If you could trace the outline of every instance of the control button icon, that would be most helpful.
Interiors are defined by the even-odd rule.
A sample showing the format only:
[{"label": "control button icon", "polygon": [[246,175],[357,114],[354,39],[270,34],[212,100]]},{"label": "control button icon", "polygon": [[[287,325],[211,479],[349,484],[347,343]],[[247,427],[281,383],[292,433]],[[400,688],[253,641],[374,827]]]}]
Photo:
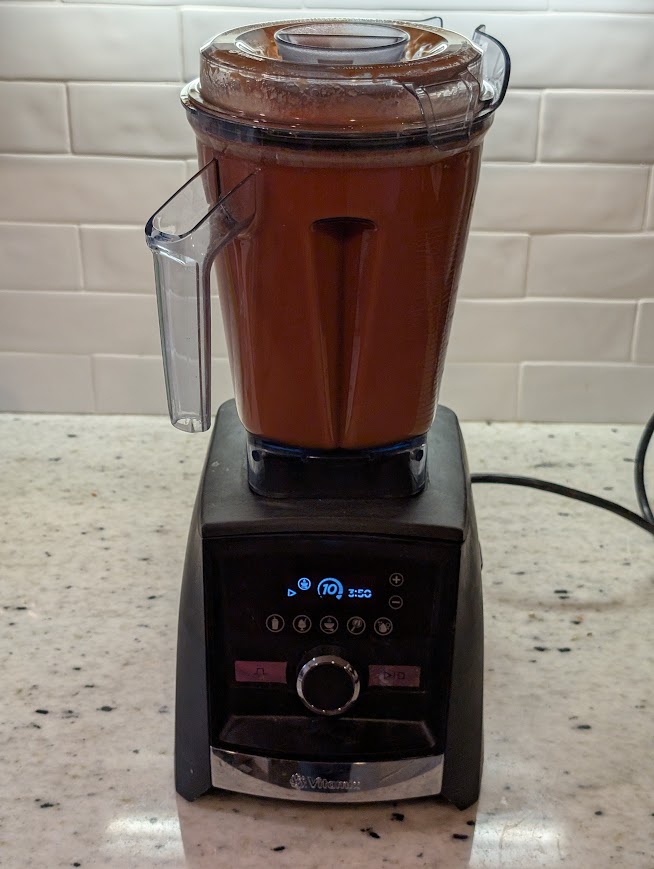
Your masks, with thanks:
[{"label": "control button icon", "polygon": [[235,682],[286,683],[286,672],[287,666],[286,662],[250,661],[245,661],[235,660]]},{"label": "control button icon", "polygon": [[393,595],[389,598],[388,605],[393,609],[398,610],[402,607],[404,602],[402,597],[398,595]]},{"label": "control button icon", "polygon": [[421,667],[413,665],[385,665],[371,664],[369,667],[369,687],[408,688],[419,688]]},{"label": "control button icon", "polygon": [[322,618],[320,622],[320,627],[323,632],[327,634],[332,634],[336,632],[338,628],[338,622],[336,618],[330,615],[327,615]]},{"label": "control button icon", "polygon": [[393,630],[393,624],[391,620],[385,617],[381,617],[376,620],[374,624],[374,629],[377,634],[381,636],[385,636],[390,634]]},{"label": "control button icon", "polygon": [[311,581],[308,577],[303,577],[298,580],[298,586],[300,590],[305,591],[311,589]]},{"label": "control button icon", "polygon": [[284,629],[285,622],[282,616],[278,614],[272,614],[267,617],[266,622],[266,626],[269,631],[273,633],[277,633]]},{"label": "control button icon", "polygon": [[365,631],[366,627],[366,623],[364,619],[358,616],[353,616],[348,619],[347,625],[347,629],[351,635],[357,636],[361,634]]},{"label": "control button icon", "polygon": [[404,577],[402,573],[394,572],[389,577],[389,583],[394,587],[400,587],[404,582]]},{"label": "control button icon", "polygon": [[312,625],[311,619],[305,615],[299,615],[294,618],[293,623],[293,627],[295,631],[301,634],[307,633],[311,629]]}]

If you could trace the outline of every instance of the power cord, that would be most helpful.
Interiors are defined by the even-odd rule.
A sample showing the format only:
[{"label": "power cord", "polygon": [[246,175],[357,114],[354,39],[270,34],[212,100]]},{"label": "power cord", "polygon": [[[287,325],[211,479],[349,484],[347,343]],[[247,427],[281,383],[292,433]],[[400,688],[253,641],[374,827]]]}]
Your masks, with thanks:
[{"label": "power cord", "polygon": [[619,504],[601,497],[574,488],[528,476],[498,473],[478,473],[470,475],[472,483],[504,484],[532,488],[553,493],[581,501],[601,508],[616,514],[654,535],[654,515],[647,495],[644,475],[646,454],[651,440],[654,434],[654,413],[646,423],[637,448],[635,458],[634,481],[640,514],[626,508]]},{"label": "power cord", "polygon": [[634,475],[636,493],[639,507],[643,516],[652,524],[654,524],[654,515],[647,496],[644,476],[646,455],[651,440],[654,433],[654,413],[647,423],[644,429],[636,451]]}]

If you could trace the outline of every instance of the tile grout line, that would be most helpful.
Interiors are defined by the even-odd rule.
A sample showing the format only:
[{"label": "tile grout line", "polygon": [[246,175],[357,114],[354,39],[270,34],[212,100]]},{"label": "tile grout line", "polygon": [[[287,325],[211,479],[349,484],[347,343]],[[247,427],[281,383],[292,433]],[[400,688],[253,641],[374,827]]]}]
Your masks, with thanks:
[{"label": "tile grout line", "polygon": [[182,81],[185,82],[186,78],[185,71],[184,42],[184,28],[183,9],[182,5],[176,5],[178,36],[178,47],[180,58],[180,72]]},{"label": "tile grout line", "polygon": [[529,298],[528,289],[528,283],[529,269],[532,250],[532,233],[527,233],[527,248],[525,260],[524,271],[522,281],[522,292],[520,298],[524,299]]},{"label": "tile grout line", "polygon": [[95,360],[96,354],[91,353],[89,356],[91,372],[91,381],[93,401],[93,412],[97,414],[99,408],[97,389],[97,376]]},{"label": "tile grout line", "polygon": [[650,202],[654,203],[654,167],[653,165],[650,169],[648,177],[648,182],[646,186],[645,199],[641,231],[645,232],[648,228],[647,224],[650,217],[654,217],[654,204],[653,204],[650,210]]},{"label": "tile grout line", "polygon": [[524,379],[525,360],[518,362],[518,368],[516,386],[515,421],[519,422],[522,421],[522,395]]},{"label": "tile grout line", "polygon": [[644,307],[641,303],[644,300],[636,300],[636,306],[632,328],[632,334],[630,346],[629,360],[628,361],[637,365],[636,354],[638,333],[642,314]]},{"label": "tile grout line", "polygon": [[82,292],[86,293],[90,292],[87,286],[87,269],[85,265],[85,259],[82,247],[82,227],[81,223],[76,223],[76,233],[78,245],[80,261],[80,266],[82,283],[81,286]]},{"label": "tile grout line", "polygon": [[543,88],[540,94],[539,109],[537,123],[537,141],[535,165],[542,165],[543,136],[545,107],[545,98],[548,91],[546,88]]},{"label": "tile grout line", "polygon": [[69,86],[69,81],[61,81],[64,86],[65,98],[66,122],[67,123],[68,147],[67,154],[74,154],[73,147],[73,134],[72,125],[71,106]]}]

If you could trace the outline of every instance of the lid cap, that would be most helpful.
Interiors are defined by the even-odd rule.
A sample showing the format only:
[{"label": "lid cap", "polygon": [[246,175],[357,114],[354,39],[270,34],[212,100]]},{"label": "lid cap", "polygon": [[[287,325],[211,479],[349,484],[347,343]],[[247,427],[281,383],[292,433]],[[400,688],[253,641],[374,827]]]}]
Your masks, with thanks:
[{"label": "lid cap", "polygon": [[323,21],[295,24],[276,30],[274,37],[281,59],[297,63],[355,65],[378,63],[396,63],[402,59],[410,38],[406,31],[390,24],[358,21]]}]

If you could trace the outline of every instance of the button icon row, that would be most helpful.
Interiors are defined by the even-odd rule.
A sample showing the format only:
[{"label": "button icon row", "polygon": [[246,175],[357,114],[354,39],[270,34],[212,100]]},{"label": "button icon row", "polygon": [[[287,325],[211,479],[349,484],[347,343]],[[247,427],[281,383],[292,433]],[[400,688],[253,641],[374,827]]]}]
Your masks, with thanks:
[{"label": "button icon row", "polygon": [[[294,630],[300,634],[306,634],[312,629],[312,621],[310,617],[301,613],[293,619],[292,625]],[[268,616],[265,623],[268,630],[273,633],[279,633],[285,628],[285,619],[279,613],[273,613]],[[326,615],[320,619],[320,630],[326,634],[333,634],[339,629],[339,622],[334,616]],[[361,633],[365,628],[365,622],[361,619],[358,620],[362,623],[361,629],[357,631],[358,625],[353,629],[347,626],[351,633]],[[350,622],[357,621],[354,617]]]},{"label": "button icon row", "polygon": [[[292,625],[294,630],[299,634],[306,634],[312,629],[312,620],[308,615],[300,614],[293,619]],[[365,620],[359,616],[351,616],[347,622],[347,631],[354,636],[358,636],[364,633],[367,626]],[[321,631],[325,634],[330,635],[336,633],[339,627],[339,621],[333,615],[326,615],[321,618],[319,625]],[[279,633],[285,628],[285,620],[280,614],[274,613],[268,616],[265,623],[268,630],[272,633]],[[374,631],[380,636],[389,635],[393,630],[393,623],[389,618],[381,617],[374,622]]]}]

